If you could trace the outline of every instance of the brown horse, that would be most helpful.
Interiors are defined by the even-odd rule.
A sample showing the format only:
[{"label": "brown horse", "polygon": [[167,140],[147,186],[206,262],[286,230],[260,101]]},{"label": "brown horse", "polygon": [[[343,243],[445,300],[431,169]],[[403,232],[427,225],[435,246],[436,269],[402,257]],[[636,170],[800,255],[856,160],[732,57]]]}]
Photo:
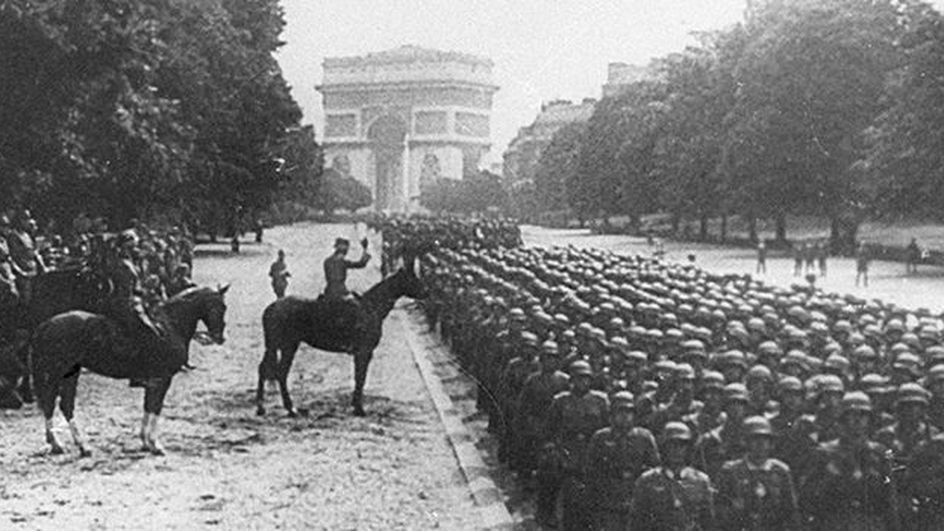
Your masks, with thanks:
[{"label": "brown horse", "polygon": [[217,288],[189,288],[161,304],[155,313],[158,321],[166,328],[166,339],[146,348],[123,336],[115,322],[107,317],[79,310],[59,314],[37,326],[32,343],[33,373],[37,395],[46,421],[46,437],[54,455],[64,452],[52,431],[52,418],[58,397],[61,411],[69,423],[73,439],[83,457],[90,454],[84,445],[73,419],[78,378],[82,368],[111,378],[145,380],[144,416],[141,429],[141,438],[145,449],[156,455],[163,455],[163,450],[156,437],[158,419],[172,378],[189,361],[189,344],[195,333],[198,322],[203,321],[214,343],[223,344],[226,306],[224,299],[228,286]]},{"label": "brown horse", "polygon": [[361,416],[365,414],[362,401],[368,367],[382,334],[382,323],[400,297],[405,296],[416,299],[426,298],[427,291],[414,272],[415,257],[411,257],[399,271],[376,284],[360,297],[360,306],[355,319],[340,323],[336,306],[321,299],[309,299],[291,296],[276,300],[263,311],[263,323],[266,351],[258,369],[257,414],[262,416],[265,412],[263,400],[265,380],[277,380],[284,407],[290,417],[297,415],[287,388],[287,378],[299,345],[304,342],[317,349],[333,352],[348,353],[354,356],[355,385],[352,400],[355,415]]}]

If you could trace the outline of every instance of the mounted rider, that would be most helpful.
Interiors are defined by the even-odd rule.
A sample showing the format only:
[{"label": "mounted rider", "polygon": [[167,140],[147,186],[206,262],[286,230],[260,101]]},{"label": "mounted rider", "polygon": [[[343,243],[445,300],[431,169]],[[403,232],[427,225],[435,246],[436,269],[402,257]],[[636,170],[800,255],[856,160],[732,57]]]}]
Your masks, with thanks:
[{"label": "mounted rider", "polygon": [[347,270],[352,269],[364,269],[372,256],[367,252],[368,241],[365,237],[361,242],[363,253],[360,259],[356,261],[351,261],[346,258],[350,248],[350,242],[345,238],[336,238],[334,246],[335,252],[324,261],[324,274],[326,282],[326,286],[323,296],[325,302],[330,306],[337,309],[337,322],[340,328],[348,328],[356,320],[359,307],[359,301],[356,295],[349,291],[346,286]]},{"label": "mounted rider", "polygon": [[143,339],[148,345],[147,339],[161,338],[161,332],[148,314],[141,296],[142,291],[140,275],[135,259],[138,237],[134,230],[126,230],[116,237],[116,248],[108,269],[109,276],[113,286],[105,312],[119,323],[132,339]]}]

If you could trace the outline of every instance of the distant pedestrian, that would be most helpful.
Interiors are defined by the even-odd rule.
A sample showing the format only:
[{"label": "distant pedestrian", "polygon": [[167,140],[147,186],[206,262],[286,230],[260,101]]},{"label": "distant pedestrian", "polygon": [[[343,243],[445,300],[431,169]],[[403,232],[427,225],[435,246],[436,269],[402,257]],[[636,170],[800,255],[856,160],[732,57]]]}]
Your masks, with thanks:
[{"label": "distant pedestrian", "polygon": [[803,261],[803,244],[798,242],[793,245],[792,250],[794,261],[794,267],[793,276],[798,277],[802,275]]},{"label": "distant pedestrian", "polygon": [[767,251],[765,243],[763,240],[760,240],[757,245],[757,259],[756,274],[766,274],[766,263]]},{"label": "distant pedestrian", "polygon": [[803,256],[805,264],[804,273],[808,275],[811,274],[816,274],[815,267],[816,263],[816,251],[815,244],[811,242],[806,242],[803,247]]},{"label": "distant pedestrian", "polygon": [[921,257],[921,250],[916,241],[916,238],[912,238],[906,249],[906,274],[917,273],[917,269],[918,263]]},{"label": "distant pedestrian", "polygon": [[870,259],[867,246],[864,242],[860,242],[857,248],[855,256],[856,264],[856,277],[855,284],[858,288],[861,279],[865,287],[868,287],[868,279],[869,259]]},{"label": "distant pedestrian", "polygon": [[273,290],[278,298],[283,298],[288,284],[288,277],[291,275],[285,262],[285,255],[284,250],[278,250],[278,257],[276,261],[272,263],[269,273]]},{"label": "distant pedestrian", "polygon": [[826,278],[827,274],[827,261],[829,253],[829,249],[828,244],[824,241],[820,241],[816,246],[815,253],[818,264],[819,274],[821,277]]}]

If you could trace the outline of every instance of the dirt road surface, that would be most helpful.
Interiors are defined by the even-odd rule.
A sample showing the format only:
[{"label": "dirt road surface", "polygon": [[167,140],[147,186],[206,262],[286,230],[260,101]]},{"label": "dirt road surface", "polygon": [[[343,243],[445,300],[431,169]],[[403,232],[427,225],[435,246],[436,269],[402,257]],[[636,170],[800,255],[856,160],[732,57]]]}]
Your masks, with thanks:
[{"label": "dirt road surface", "polygon": [[[199,368],[175,378],[165,408],[160,432],[168,456],[155,458],[141,451],[137,436],[144,393],[121,382],[85,373],[80,378],[77,419],[94,453],[90,458],[79,459],[61,415],[56,429],[61,442],[68,443],[66,456],[51,456],[44,441],[42,416],[34,406],[13,412],[0,410],[0,529],[411,529],[477,529],[479,517],[404,338],[411,318],[403,314],[386,322],[384,338],[371,365],[365,395],[366,418],[352,417],[349,406],[353,369],[350,357],[301,348],[289,380],[297,406],[310,410],[307,418],[286,419],[274,387],[268,391],[268,415],[256,417],[253,404],[257,365],[263,352],[260,313],[274,297],[266,274],[278,248],[285,248],[291,273],[289,293],[313,295],[322,289],[321,265],[336,236],[361,237],[352,225],[325,226],[298,225],[270,230],[263,245],[245,244],[241,255],[231,256],[225,246],[202,248],[194,268],[198,284],[233,283],[227,297],[227,342],[221,346],[192,346],[191,362]],[[376,258],[366,272],[353,272],[348,285],[362,291],[379,279]]]}]

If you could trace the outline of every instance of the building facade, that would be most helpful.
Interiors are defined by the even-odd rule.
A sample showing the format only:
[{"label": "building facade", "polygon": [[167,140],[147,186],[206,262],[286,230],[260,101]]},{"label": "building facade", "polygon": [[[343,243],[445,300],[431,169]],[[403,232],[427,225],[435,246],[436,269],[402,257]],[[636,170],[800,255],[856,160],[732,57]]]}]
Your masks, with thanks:
[{"label": "building facade", "polygon": [[573,103],[567,100],[557,100],[542,104],[541,111],[530,126],[520,128],[516,137],[512,139],[503,155],[503,164],[502,173],[504,181],[512,188],[520,184],[533,182],[535,172],[542,152],[550,143],[555,133],[564,126],[576,123],[586,123],[592,115],[596,100],[592,98],[585,98],[581,103]]},{"label": "building facade", "polygon": [[466,171],[477,169],[481,159],[490,147],[490,117],[493,94],[499,89],[492,82],[492,63],[489,59],[453,52],[446,52],[411,46],[403,46],[387,51],[360,56],[325,58],[323,83],[315,88],[322,94],[325,119],[323,142],[326,164],[364,182],[373,192],[375,210],[402,212],[419,211],[418,196],[423,185],[439,178],[461,179]]}]

